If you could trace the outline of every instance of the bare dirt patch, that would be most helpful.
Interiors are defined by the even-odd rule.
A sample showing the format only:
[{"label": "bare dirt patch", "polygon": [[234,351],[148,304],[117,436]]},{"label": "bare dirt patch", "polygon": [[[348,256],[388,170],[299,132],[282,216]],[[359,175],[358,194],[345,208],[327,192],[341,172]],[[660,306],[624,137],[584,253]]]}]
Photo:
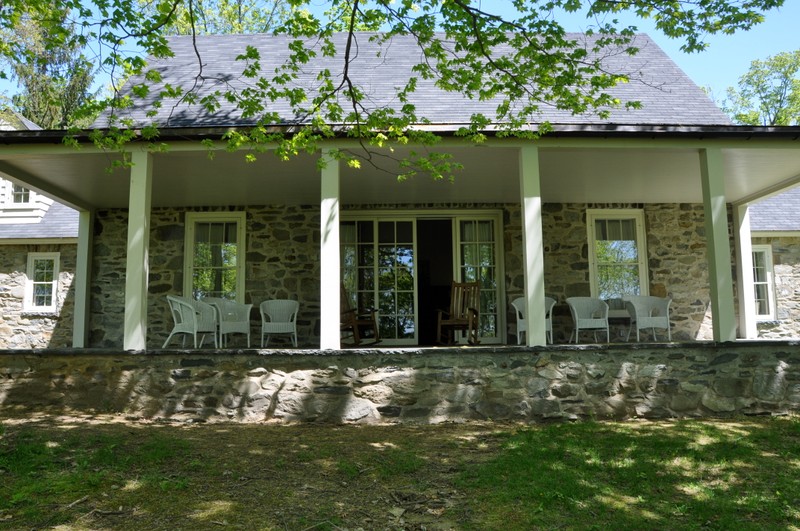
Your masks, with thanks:
[{"label": "bare dirt patch", "polygon": [[[6,442],[31,425],[56,445],[75,436],[101,451],[112,451],[121,457],[142,453],[141,462],[103,472],[99,488],[87,493],[63,494],[52,508],[52,523],[64,529],[462,529],[471,521],[466,497],[457,486],[457,477],[467,464],[475,464],[491,457],[513,426],[492,424],[388,425],[352,426],[348,425],[192,424],[168,422],[147,422],[116,417],[45,417],[2,420]],[[0,527],[35,528],[48,520],[32,522],[13,508],[0,513]],[[151,447],[166,454],[162,460],[145,452]]]}]

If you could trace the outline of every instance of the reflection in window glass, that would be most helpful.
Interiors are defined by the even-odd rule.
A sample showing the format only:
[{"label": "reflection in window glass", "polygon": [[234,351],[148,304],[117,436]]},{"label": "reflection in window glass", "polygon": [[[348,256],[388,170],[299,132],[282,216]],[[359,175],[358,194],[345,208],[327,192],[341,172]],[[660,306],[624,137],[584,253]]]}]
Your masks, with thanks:
[{"label": "reflection in window glass", "polygon": [[204,222],[195,222],[194,239],[192,281],[192,294],[194,298],[217,297],[236,300],[237,294],[239,241],[237,241],[238,223],[234,221]]},{"label": "reflection in window glass", "polygon": [[620,298],[626,295],[641,295],[642,280],[640,276],[640,261],[641,257],[638,240],[636,219],[632,217],[607,218],[594,218],[594,240],[593,245],[596,289],[598,297],[602,299]]},{"label": "reflection in window glass", "polygon": [[25,305],[27,309],[39,311],[56,311],[58,281],[59,253],[29,253],[28,260],[27,291]]},{"label": "reflection in window glass", "polygon": [[459,228],[461,271],[461,282],[479,282],[481,287],[479,315],[479,335],[485,338],[496,337],[498,333],[497,285],[495,256],[496,250],[496,244],[494,234],[494,222],[490,220],[469,219],[459,221]]}]

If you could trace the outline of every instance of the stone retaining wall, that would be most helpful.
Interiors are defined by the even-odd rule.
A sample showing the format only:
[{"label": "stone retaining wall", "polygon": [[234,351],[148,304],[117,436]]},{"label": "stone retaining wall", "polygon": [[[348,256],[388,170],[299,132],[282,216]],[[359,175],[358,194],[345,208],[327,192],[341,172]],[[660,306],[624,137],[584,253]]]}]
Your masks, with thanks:
[{"label": "stone retaining wall", "polygon": [[553,420],[697,417],[722,417],[739,414],[783,414],[800,411],[800,351],[796,342],[757,343],[739,342],[726,344],[703,343],[590,348],[568,347],[534,350],[519,348],[420,349],[322,352],[318,351],[197,351],[191,352],[169,351],[127,354],[90,351],[57,353],[12,351],[0,354],[0,413],[6,416],[36,413],[113,413],[138,418],[202,421],[285,422],[289,421],[351,423],[390,422],[431,423],[482,419],[536,422]]}]

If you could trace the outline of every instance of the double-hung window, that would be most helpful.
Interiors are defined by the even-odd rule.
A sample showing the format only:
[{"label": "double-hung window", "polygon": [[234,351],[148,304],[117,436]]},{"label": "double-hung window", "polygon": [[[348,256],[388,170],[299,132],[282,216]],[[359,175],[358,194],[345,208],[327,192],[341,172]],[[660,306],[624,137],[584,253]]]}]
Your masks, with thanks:
[{"label": "double-hung window", "polygon": [[246,217],[244,212],[191,213],[186,214],[184,294],[197,299],[208,297],[219,297],[244,303],[245,273],[245,227]]},{"label": "double-hung window", "polygon": [[590,285],[592,296],[604,299],[620,298],[626,295],[649,295],[649,285],[643,211],[636,209],[589,209],[587,213],[587,225],[589,248]]},{"label": "double-hung window", "polygon": [[756,319],[762,321],[775,319],[775,302],[773,278],[773,263],[772,250],[770,245],[752,245],[753,275]]},{"label": "double-hung window", "polygon": [[28,255],[26,290],[24,302],[25,311],[42,312],[57,312],[57,300],[60,252],[35,252]]}]

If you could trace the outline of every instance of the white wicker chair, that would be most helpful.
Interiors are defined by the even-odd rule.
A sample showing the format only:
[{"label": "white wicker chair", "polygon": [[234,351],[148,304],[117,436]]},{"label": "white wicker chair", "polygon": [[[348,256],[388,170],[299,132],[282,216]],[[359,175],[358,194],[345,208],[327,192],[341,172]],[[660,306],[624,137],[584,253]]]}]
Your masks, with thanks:
[{"label": "white wicker chair", "polygon": [[[514,308],[516,317],[516,322],[517,344],[522,344],[521,333],[527,333],[528,328],[527,324],[525,300],[522,296],[513,300],[511,304]],[[545,323],[547,335],[549,343],[553,344],[552,319],[552,311],[556,302],[554,298],[545,297]]]},{"label": "white wicker chair", "polygon": [[640,342],[640,330],[645,329],[650,329],[653,335],[653,340],[657,341],[656,329],[666,329],[668,341],[671,341],[671,336],[669,310],[671,299],[652,296],[625,296],[624,299],[631,321],[626,340],[630,339],[631,332],[635,327],[636,331],[637,342]]},{"label": "white wicker chair", "polygon": [[261,348],[269,345],[269,336],[272,334],[291,334],[292,343],[295,348],[297,347],[297,338],[296,321],[299,310],[299,304],[297,301],[284,299],[278,299],[274,300],[268,300],[261,303],[260,308],[262,319]]},{"label": "white wicker chair", "polygon": [[566,299],[568,305],[571,313],[574,324],[574,329],[570,338],[574,335],[576,344],[578,341],[580,332],[588,330],[595,332],[595,342],[597,342],[597,330],[604,330],[606,334],[606,342],[610,342],[610,336],[608,318],[608,306],[606,302],[600,299],[591,297],[571,297]]},{"label": "white wicker chair", "polygon": [[194,348],[198,348],[197,336],[201,333],[200,348],[204,343],[206,334],[212,334],[215,347],[218,347],[216,313],[213,307],[208,304],[183,297],[167,295],[167,299],[175,325],[161,348],[165,348],[175,334],[183,334],[182,346],[185,346],[186,335],[192,335],[194,342]]},{"label": "white wicker chair", "polygon": [[205,297],[203,301],[213,306],[216,312],[218,323],[219,345],[223,348],[227,347],[228,335],[237,333],[246,335],[247,339],[247,348],[251,347],[250,315],[253,304],[246,304],[240,303],[227,299],[215,297]]}]

